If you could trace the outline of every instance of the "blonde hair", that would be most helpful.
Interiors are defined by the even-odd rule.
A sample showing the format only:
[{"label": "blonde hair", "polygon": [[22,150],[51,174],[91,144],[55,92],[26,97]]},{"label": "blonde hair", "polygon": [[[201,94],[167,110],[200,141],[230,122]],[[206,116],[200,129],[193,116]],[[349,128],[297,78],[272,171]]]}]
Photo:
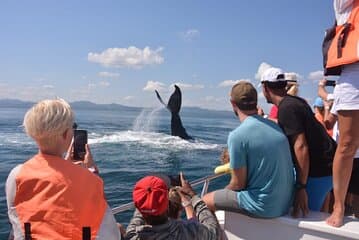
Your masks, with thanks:
[{"label": "blonde hair", "polygon": [[55,99],[53,100],[45,100],[41,101],[36,104],[30,109],[26,113],[24,118],[23,125],[26,133],[37,142],[45,147],[48,146],[54,146],[57,142],[58,137],[65,132],[68,128],[72,127],[74,120],[74,115],[69,104],[65,100],[61,99]]},{"label": "blonde hair", "polygon": [[291,86],[287,86],[289,87],[287,91],[287,94],[293,96],[297,96],[299,91],[298,84],[292,84]]}]

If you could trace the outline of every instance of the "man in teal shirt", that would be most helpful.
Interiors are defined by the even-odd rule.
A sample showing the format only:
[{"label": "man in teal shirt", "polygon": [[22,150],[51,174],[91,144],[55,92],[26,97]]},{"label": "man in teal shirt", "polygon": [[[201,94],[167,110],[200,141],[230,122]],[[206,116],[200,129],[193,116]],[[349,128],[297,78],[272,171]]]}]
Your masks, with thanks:
[{"label": "man in teal shirt", "polygon": [[223,189],[206,194],[203,199],[212,211],[223,210],[243,213],[253,217],[272,218],[286,214],[290,208],[293,194],[294,184],[294,173],[289,144],[287,139],[278,125],[271,121],[257,115],[257,93],[254,87],[248,82],[242,81],[233,86],[231,93],[231,102],[234,112],[241,122],[240,126],[230,133],[228,139],[228,144],[230,163],[230,167],[232,171],[230,183]]}]

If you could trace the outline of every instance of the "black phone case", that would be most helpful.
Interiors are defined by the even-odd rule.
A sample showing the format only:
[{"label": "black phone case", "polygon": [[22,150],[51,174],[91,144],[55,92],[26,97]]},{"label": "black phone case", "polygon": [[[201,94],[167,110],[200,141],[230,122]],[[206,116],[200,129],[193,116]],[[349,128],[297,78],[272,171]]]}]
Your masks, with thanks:
[{"label": "black phone case", "polygon": [[74,156],[73,156],[75,160],[84,160],[84,155],[85,157],[86,151],[85,144],[87,144],[87,131],[85,130],[75,130],[74,133]]}]

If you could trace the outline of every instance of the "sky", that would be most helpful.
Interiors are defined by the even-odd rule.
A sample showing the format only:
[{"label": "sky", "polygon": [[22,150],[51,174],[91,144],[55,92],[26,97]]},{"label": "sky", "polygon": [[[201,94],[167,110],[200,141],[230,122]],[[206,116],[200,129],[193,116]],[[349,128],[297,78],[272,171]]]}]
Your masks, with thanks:
[{"label": "sky", "polygon": [[22,1],[0,0],[0,99],[6,98],[35,101],[48,98],[60,97],[70,102],[84,100],[96,103],[116,103],[129,106],[150,107],[159,107],[160,103],[155,96],[154,89],[158,90],[165,100],[174,90],[173,84],[177,84],[182,90],[182,105],[219,110],[231,110],[228,93],[235,82],[245,80],[252,82],[257,88],[259,95],[259,105],[268,111],[269,107],[262,95],[259,83],[259,77],[262,71],[270,66],[279,67],[285,71],[296,73],[300,87],[299,95],[312,104],[316,95],[318,80],[322,78],[322,62],[321,45],[325,30],[334,23],[333,1],[305,0],[300,1],[288,0],[267,1],[263,0],[193,1],[189,0],[173,1],[103,0],[69,1],[42,0]]}]

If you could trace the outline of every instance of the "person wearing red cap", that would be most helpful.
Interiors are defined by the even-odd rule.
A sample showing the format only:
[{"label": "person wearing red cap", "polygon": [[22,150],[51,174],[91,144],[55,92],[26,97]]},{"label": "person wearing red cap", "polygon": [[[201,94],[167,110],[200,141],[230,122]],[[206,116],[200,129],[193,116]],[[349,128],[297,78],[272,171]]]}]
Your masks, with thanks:
[{"label": "person wearing red cap", "polygon": [[184,239],[188,240],[195,239],[203,239],[214,240],[219,238],[220,227],[214,214],[210,211],[206,205],[196,194],[189,183],[181,176],[181,185],[183,186],[178,188],[181,199],[187,198],[187,202],[181,202],[185,208],[189,203],[194,208],[198,221],[182,221],[169,218],[168,214],[169,200],[168,196],[169,186],[162,177],[154,176],[147,176],[139,180],[135,185],[133,192],[133,201],[136,208],[134,215],[129,224],[126,231],[125,239],[129,240],[150,239]]}]

